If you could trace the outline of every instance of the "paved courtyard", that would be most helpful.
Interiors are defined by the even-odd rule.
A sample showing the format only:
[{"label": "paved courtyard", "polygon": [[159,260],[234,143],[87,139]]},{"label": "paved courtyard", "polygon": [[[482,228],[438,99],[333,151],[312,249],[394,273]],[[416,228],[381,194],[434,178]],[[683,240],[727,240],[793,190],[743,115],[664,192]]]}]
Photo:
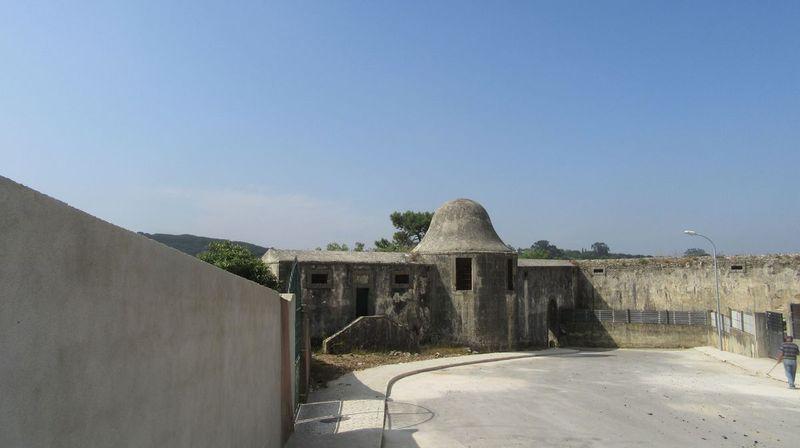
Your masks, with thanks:
[{"label": "paved courtyard", "polygon": [[635,446],[674,447],[743,447],[800,447],[800,391],[787,389],[785,383],[754,375],[693,350],[611,350],[472,365],[419,374],[401,380],[394,385],[388,407],[384,437],[384,447],[631,447]]}]

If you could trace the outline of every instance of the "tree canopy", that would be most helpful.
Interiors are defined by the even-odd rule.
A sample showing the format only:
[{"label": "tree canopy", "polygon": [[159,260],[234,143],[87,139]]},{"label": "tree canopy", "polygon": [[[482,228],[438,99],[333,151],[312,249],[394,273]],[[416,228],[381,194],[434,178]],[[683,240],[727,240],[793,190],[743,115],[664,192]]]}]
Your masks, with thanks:
[{"label": "tree canopy", "polygon": [[385,238],[375,241],[375,247],[377,251],[398,252],[404,252],[409,251],[415,247],[421,241],[428,229],[434,213],[425,211],[419,212],[410,210],[403,212],[394,211],[389,217],[393,225],[398,231],[393,234],[392,241]]},{"label": "tree canopy", "polygon": [[277,279],[264,262],[259,258],[253,255],[246,247],[226,241],[210,243],[208,250],[197,255],[199,259],[232,273],[273,289],[277,289],[278,285]]},{"label": "tree canopy", "polygon": [[594,242],[591,247],[592,251],[598,255],[603,256],[608,255],[610,252],[609,246],[606,243],[602,242]]},{"label": "tree canopy", "polygon": [[[328,251],[351,251],[350,247],[345,243],[332,242],[328,243],[325,250]],[[365,244],[362,242],[355,242],[352,251],[357,252],[363,252],[365,249]],[[317,250],[322,250],[318,248]]]},{"label": "tree canopy", "polygon": [[349,247],[346,243],[342,243],[333,242],[329,243],[328,243],[325,250],[328,251],[349,251]]},{"label": "tree canopy", "polygon": [[[137,232],[140,234],[154,240],[192,256],[196,256],[201,253],[208,250],[210,243],[229,240],[217,238],[213,238],[188,234],[175,235],[171,234],[150,234],[142,232]],[[235,244],[244,246],[250,250],[255,256],[260,257],[266,253],[267,248],[250,243],[239,241],[231,241]]]},{"label": "tree canopy", "polygon": [[564,251],[551,243],[547,240],[538,240],[528,249],[522,249],[518,250],[519,256],[520,258],[539,259],[559,259],[563,257]]},{"label": "tree canopy", "polygon": [[710,255],[703,249],[699,248],[690,248],[685,251],[684,256],[687,257],[697,257],[706,256]]},{"label": "tree canopy", "polygon": [[620,253],[611,253],[608,245],[603,242],[596,242],[591,246],[591,250],[582,250],[562,249],[551,243],[547,240],[538,240],[528,248],[523,248],[517,249],[519,258],[528,259],[567,259],[572,260],[591,259],[630,258],[642,258],[648,256]]}]

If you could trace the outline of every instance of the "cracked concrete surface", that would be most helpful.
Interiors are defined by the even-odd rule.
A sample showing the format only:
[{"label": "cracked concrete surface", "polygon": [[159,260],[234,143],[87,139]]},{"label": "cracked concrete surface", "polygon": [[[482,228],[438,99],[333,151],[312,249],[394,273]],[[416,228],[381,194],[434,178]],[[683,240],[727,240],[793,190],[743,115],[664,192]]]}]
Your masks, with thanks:
[{"label": "cracked concrete surface", "polygon": [[784,384],[718,361],[695,350],[610,350],[585,352],[555,357],[532,358],[451,368],[412,376],[395,383],[387,409],[383,447],[512,447],[516,446],[603,447],[650,446],[655,447],[698,446],[720,447],[735,446],[782,447],[797,446],[800,417],[800,391],[787,389]]}]

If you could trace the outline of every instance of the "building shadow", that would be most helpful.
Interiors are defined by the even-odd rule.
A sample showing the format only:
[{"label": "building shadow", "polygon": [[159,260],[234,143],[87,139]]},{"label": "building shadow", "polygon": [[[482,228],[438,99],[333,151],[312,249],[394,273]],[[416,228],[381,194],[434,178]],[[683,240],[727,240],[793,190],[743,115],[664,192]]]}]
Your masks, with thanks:
[{"label": "building shadow", "polygon": [[432,293],[428,295],[427,301],[430,312],[430,319],[431,327],[428,333],[428,338],[423,342],[428,344],[455,343],[453,335],[460,332],[460,328],[454,328],[454,322],[460,322],[455,306],[450,298],[449,290],[450,285],[439,275],[432,269],[429,279]]},{"label": "building shadow", "polygon": [[435,417],[435,413],[426,407],[410,403],[393,401],[390,397],[386,402],[386,417],[384,427],[385,431],[395,431],[408,429],[426,423]]},{"label": "building shadow", "polygon": [[[434,413],[429,409],[409,403],[387,401],[384,408],[384,392],[368,387],[351,372],[330,381],[328,388],[316,390],[311,394],[309,402],[301,405],[298,411],[294,426],[294,431],[286,446],[296,448],[376,446],[383,439],[385,428],[391,442],[388,446],[419,447],[412,436],[417,432],[416,426],[421,425],[433,419]],[[385,414],[384,425],[375,426],[375,419]]]},{"label": "building shadow", "polygon": [[612,349],[619,348],[619,343],[607,329],[604,324],[597,319],[594,310],[613,310],[613,307],[593,284],[586,271],[576,267],[575,307],[571,309],[559,310],[558,317],[558,328],[561,345],[579,348],[607,348]]},{"label": "building shadow", "polygon": [[343,376],[350,371],[345,366],[329,363],[315,356],[311,356],[310,375],[310,381],[312,389],[318,389],[326,387],[328,382]]}]

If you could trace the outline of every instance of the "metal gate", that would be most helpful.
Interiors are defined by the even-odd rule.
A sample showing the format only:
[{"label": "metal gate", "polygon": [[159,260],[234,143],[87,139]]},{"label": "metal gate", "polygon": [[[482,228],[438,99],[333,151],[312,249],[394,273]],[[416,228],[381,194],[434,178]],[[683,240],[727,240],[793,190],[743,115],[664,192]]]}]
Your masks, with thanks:
[{"label": "metal gate", "polygon": [[775,358],[782,343],[785,330],[785,323],[783,319],[783,315],[780,313],[765,311],[766,319],[766,338],[768,353],[770,357]]},{"label": "metal gate", "polygon": [[796,338],[800,337],[800,304],[795,303],[790,305],[790,313],[792,325],[792,329],[793,331],[792,335]]}]

